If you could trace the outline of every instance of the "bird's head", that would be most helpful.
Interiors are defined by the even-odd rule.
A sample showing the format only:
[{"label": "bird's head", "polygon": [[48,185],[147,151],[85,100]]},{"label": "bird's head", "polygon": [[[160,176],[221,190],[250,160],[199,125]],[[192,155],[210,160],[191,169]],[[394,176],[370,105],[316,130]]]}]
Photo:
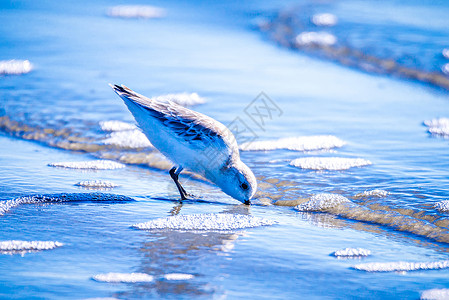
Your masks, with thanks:
[{"label": "bird's head", "polygon": [[245,204],[250,204],[250,200],[254,195],[257,189],[257,181],[253,173],[249,167],[245,165],[242,161],[239,160],[235,162],[220,169],[220,175],[216,178],[215,182],[222,190],[222,191]]}]

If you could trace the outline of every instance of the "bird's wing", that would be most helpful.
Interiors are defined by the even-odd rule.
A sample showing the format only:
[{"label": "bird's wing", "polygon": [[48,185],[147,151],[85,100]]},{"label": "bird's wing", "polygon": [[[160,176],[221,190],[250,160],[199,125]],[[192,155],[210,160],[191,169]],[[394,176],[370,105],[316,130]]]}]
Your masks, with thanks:
[{"label": "bird's wing", "polygon": [[168,132],[174,135],[178,138],[188,143],[192,146],[199,149],[205,149],[212,147],[222,149],[230,155],[238,155],[238,146],[232,133],[221,123],[207,116],[184,107],[170,101],[164,102],[150,99],[133,91],[125,86],[110,85],[121,98],[130,100],[144,109],[152,116],[164,124]]}]

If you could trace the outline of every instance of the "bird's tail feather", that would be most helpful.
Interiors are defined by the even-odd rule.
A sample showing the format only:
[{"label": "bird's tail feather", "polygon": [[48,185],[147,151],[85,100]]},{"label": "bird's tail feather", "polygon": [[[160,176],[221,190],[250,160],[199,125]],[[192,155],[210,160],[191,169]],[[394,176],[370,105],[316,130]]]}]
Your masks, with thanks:
[{"label": "bird's tail feather", "polygon": [[125,100],[129,100],[137,104],[143,105],[144,106],[148,106],[148,104],[152,102],[152,100],[142,95],[135,92],[124,85],[109,84],[114,91],[123,99]]}]

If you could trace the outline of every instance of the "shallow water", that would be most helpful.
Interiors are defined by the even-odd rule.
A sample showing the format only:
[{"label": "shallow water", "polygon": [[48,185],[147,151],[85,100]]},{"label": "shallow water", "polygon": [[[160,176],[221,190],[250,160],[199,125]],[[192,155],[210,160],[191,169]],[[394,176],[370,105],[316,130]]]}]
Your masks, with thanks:
[{"label": "shallow water", "polygon": [[[24,1],[1,4],[0,60],[29,60],[33,68],[23,75],[0,75],[0,224],[0,241],[48,241],[63,243],[59,248],[37,251],[26,250],[0,255],[0,298],[68,298],[113,297],[121,299],[138,298],[355,298],[418,298],[424,290],[448,288],[448,268],[376,273],[358,270],[353,266],[364,263],[387,263],[391,270],[403,260],[411,266],[443,265],[448,258],[449,222],[443,205],[433,206],[449,196],[448,142],[443,135],[431,135],[423,122],[447,116],[449,105],[447,92],[420,83],[367,73],[348,68],[275,45],[252,26],[256,17],[268,18],[287,8],[268,3],[225,4],[154,2],[167,13],[163,18],[116,18],[106,15],[109,8],[122,3],[107,1],[40,4]],[[145,95],[153,97],[176,93],[197,93],[206,102],[192,107],[235,129],[236,124],[248,129],[244,135],[234,132],[242,146],[241,156],[258,177],[259,191],[251,208],[243,206],[200,178],[188,173],[182,179],[187,190],[198,197],[179,205],[177,190],[166,172],[171,167],[132,126],[132,117],[122,102],[106,84],[119,82]],[[138,230],[131,226],[174,215],[215,214],[220,212],[244,216],[226,221],[234,224],[248,215],[276,223],[268,226],[221,231],[175,230]],[[374,4],[353,3],[312,7],[313,12],[330,12],[338,16],[339,28],[355,35],[362,30],[382,30],[386,25],[374,13],[369,23],[361,13]],[[396,0],[384,9],[402,8],[401,20],[417,20],[404,26],[388,25],[397,36],[409,31],[426,37],[428,31],[441,32],[445,20],[430,24],[413,17],[417,8]],[[131,273],[142,273],[147,282],[115,283],[92,280],[96,275],[116,273],[132,279]],[[331,254],[350,247],[370,250],[371,256],[340,259]],[[428,56],[413,52],[425,71],[436,70],[445,58],[439,57],[438,64]],[[426,13],[438,19],[447,9],[444,4],[426,6]],[[125,168],[98,169],[98,159],[123,163]],[[385,36],[373,35],[361,45],[384,42]],[[291,162],[299,159],[321,169],[291,166]],[[180,280],[167,280],[165,276],[172,273],[194,275]],[[273,114],[257,115],[255,108],[263,104]],[[436,42],[427,44],[435,56]],[[356,158],[369,163],[352,165]],[[363,21],[370,26],[357,27]]]}]

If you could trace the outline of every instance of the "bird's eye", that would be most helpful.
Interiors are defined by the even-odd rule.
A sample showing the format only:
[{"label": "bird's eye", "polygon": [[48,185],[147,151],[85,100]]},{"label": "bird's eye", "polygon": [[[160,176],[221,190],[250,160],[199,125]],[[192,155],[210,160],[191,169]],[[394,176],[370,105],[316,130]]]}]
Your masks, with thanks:
[{"label": "bird's eye", "polygon": [[241,185],[242,189],[247,190],[248,189],[248,185],[246,183],[242,183]]}]

